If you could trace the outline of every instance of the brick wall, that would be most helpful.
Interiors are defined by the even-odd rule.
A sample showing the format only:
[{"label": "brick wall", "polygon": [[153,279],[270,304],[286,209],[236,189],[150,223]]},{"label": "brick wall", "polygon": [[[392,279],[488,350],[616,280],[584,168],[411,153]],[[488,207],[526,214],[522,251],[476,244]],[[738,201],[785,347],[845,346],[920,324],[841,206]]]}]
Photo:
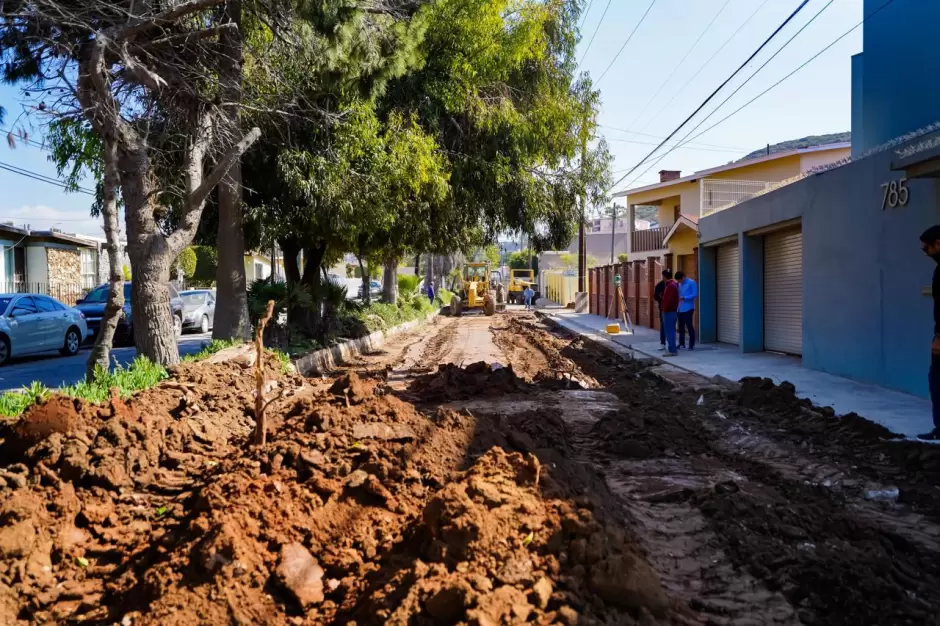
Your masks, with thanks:
[{"label": "brick wall", "polygon": [[81,294],[81,258],[78,250],[74,250],[54,248],[46,248],[49,286],[49,294],[62,300],[65,304],[72,305]]}]

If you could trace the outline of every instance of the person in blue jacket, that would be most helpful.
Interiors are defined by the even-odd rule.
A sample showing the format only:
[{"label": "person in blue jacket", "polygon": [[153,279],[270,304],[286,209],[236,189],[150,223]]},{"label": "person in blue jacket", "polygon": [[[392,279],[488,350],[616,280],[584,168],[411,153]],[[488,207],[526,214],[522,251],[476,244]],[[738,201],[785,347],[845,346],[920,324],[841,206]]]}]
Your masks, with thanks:
[{"label": "person in blue jacket", "polygon": [[432,306],[434,304],[435,300],[435,295],[433,287],[433,285],[429,284],[428,283],[427,290],[427,295]]},{"label": "person in blue jacket", "polygon": [[696,334],[694,326],[694,321],[695,301],[698,295],[697,283],[682,272],[676,272],[675,278],[679,285],[679,303],[678,312],[679,348],[685,348],[685,340],[686,330],[688,330],[689,338],[688,350],[694,350],[696,339]]},{"label": "person in blue jacket", "polygon": [[532,304],[532,300],[535,293],[532,289],[530,285],[526,287],[523,293],[524,297],[525,309],[527,310],[531,309]]}]

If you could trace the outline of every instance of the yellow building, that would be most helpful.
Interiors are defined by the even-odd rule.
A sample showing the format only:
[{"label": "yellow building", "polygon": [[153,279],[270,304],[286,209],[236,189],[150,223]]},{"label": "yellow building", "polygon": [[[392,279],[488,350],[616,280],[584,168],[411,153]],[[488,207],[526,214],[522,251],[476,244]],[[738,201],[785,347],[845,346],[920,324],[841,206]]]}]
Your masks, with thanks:
[{"label": "yellow building", "polygon": [[[724,209],[810,174],[813,170],[849,157],[851,149],[850,142],[823,145],[786,151],[734,162],[682,177],[679,171],[662,170],[659,183],[612,194],[614,198],[621,198],[628,209],[628,259],[632,261],[673,254],[677,259],[691,255],[698,245],[698,223],[700,218]],[[643,206],[655,208],[655,222],[649,228],[636,229],[636,209]]]}]

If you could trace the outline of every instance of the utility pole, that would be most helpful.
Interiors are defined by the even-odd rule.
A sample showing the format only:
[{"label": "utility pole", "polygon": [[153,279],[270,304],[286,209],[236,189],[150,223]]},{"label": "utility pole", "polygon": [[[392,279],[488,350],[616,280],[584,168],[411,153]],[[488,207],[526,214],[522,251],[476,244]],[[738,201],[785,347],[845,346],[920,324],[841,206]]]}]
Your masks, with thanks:
[{"label": "utility pole", "polygon": [[616,230],[617,212],[617,208],[616,204],[612,204],[611,208],[612,220],[611,250],[610,260],[610,264],[613,265],[615,261],[615,236]]},{"label": "utility pole", "polygon": [[584,166],[586,158],[587,148],[586,117],[585,113],[585,119],[582,125],[581,134],[582,143],[581,158],[582,189],[581,196],[581,207],[579,225],[579,248],[578,271],[578,291],[582,293],[587,291],[586,279],[587,271],[586,263],[587,261],[586,249],[585,226],[586,200],[586,190],[584,187]]}]

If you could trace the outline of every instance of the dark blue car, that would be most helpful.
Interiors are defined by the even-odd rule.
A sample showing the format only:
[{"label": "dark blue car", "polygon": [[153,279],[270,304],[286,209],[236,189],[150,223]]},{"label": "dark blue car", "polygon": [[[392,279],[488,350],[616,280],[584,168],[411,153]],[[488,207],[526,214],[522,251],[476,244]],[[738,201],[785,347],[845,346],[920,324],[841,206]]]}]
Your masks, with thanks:
[{"label": "dark blue car", "polygon": [[[85,298],[78,301],[75,307],[84,314],[88,329],[88,340],[93,341],[99,331],[107,302],[109,288],[107,284],[97,287],[89,292]],[[132,289],[131,282],[124,282],[124,304],[123,311],[116,330],[114,342],[118,344],[133,345]],[[173,285],[169,283],[170,301],[171,311],[173,315],[174,331],[178,337],[182,332],[184,303],[177,290]]]}]

